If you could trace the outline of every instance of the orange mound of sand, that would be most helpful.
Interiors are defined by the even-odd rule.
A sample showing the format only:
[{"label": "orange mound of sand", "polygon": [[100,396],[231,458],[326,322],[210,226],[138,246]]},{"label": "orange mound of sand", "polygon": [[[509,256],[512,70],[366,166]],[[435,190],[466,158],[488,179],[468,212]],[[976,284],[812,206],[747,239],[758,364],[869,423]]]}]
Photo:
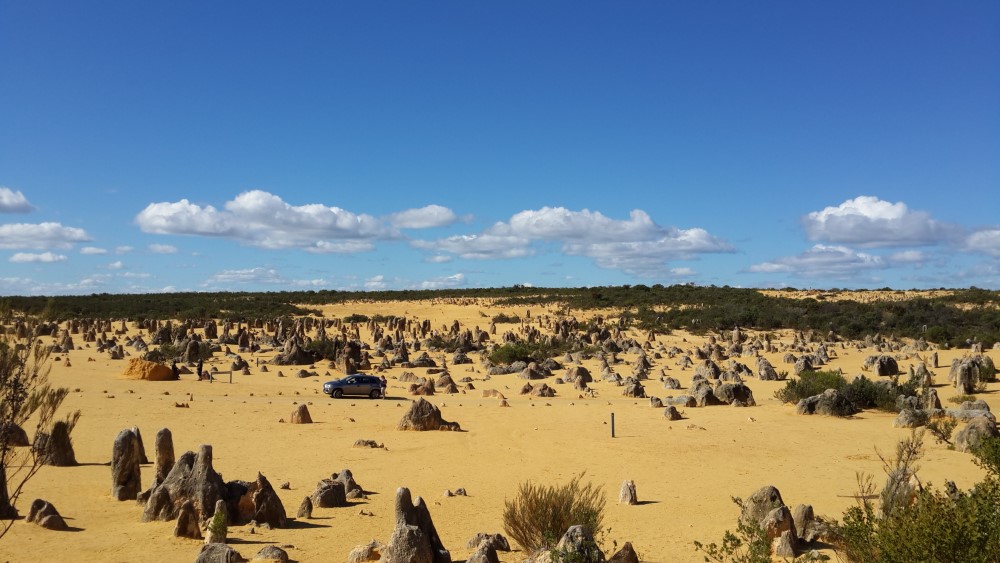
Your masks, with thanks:
[{"label": "orange mound of sand", "polygon": [[136,380],[163,381],[169,381],[179,379],[173,375],[172,369],[164,365],[138,358],[131,358],[123,374],[127,379]]}]

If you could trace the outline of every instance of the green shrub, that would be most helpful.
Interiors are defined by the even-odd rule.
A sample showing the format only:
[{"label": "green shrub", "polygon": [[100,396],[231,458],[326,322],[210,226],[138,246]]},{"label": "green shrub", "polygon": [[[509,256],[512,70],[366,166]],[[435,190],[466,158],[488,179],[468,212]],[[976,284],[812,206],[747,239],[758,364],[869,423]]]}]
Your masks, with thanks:
[{"label": "green shrub", "polygon": [[[724,533],[721,544],[713,542],[706,545],[698,541],[694,542],[695,550],[704,552],[704,561],[708,562],[729,563],[771,563],[771,546],[763,528],[740,517],[737,521],[737,530],[735,534],[727,529]],[[739,507],[742,515],[744,508],[742,499],[733,496],[732,501]]]},{"label": "green shrub", "polygon": [[984,439],[978,448],[973,451],[975,457],[974,462],[985,470],[990,473],[993,478],[1000,478],[1000,437],[990,437]]},{"label": "green shrub", "polygon": [[975,395],[963,394],[959,394],[948,398],[947,401],[956,404],[960,404],[967,401],[974,401],[977,399]]},{"label": "green shrub", "polygon": [[359,314],[355,313],[350,315],[343,318],[343,322],[348,324],[351,323],[366,323],[371,319],[367,315]]},{"label": "green shrub", "polygon": [[573,477],[566,485],[544,486],[526,482],[522,483],[514,499],[505,501],[503,523],[506,533],[528,552],[552,548],[571,525],[581,525],[596,534],[602,530],[606,500],[603,488],[590,483],[582,484],[583,474]]},{"label": "green shrub", "polygon": [[888,412],[898,412],[897,401],[899,395],[910,396],[916,396],[917,388],[915,384],[907,383],[901,384],[877,382],[861,376],[843,387],[840,391],[859,409],[876,409]]},{"label": "green shrub", "polygon": [[489,361],[495,364],[509,364],[517,361],[532,362],[540,362],[568,351],[570,347],[563,342],[550,344],[540,343],[515,342],[496,347],[488,356]]},{"label": "green shrub", "polygon": [[889,478],[887,485],[879,496],[882,505],[878,511],[870,499],[874,490],[870,478],[858,480],[862,485],[858,491],[859,505],[848,509],[838,530],[842,542],[839,548],[850,561],[908,562],[918,561],[1000,561],[1000,515],[997,510],[1000,500],[1000,482],[994,469],[1000,469],[1000,439],[975,452],[979,462],[993,468],[985,480],[968,491],[953,491],[949,493],[933,489],[930,485],[913,492],[906,485],[909,477],[896,477],[915,473],[922,446],[921,434],[915,433],[908,439],[901,442],[893,459],[882,458],[885,471]]},{"label": "green shrub", "polygon": [[492,322],[497,323],[511,323],[518,324],[522,321],[518,315],[509,315],[505,313],[500,313],[492,317]]},{"label": "green shrub", "polygon": [[828,371],[804,371],[795,379],[787,380],[784,387],[776,391],[774,397],[785,403],[796,403],[801,400],[819,394],[828,389],[841,389],[848,383],[838,372]]}]

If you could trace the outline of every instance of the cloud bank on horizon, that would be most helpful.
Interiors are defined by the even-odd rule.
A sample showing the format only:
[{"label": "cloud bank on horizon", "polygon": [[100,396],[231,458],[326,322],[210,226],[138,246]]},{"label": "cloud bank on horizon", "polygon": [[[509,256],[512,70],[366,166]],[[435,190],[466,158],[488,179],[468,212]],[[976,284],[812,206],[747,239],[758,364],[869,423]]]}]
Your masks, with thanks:
[{"label": "cloud bank on horizon", "polygon": [[[172,202],[153,202],[137,212],[132,221],[134,229],[158,238],[169,237],[172,243],[149,242],[145,252],[166,257],[201,247],[200,240],[223,239],[231,247],[254,247],[261,262],[270,261],[259,253],[316,255],[376,253],[390,246],[398,253],[416,253],[425,264],[447,264],[455,273],[420,279],[409,278],[387,266],[384,273],[338,282],[334,277],[290,278],[273,266],[198,271],[188,287],[195,290],[239,289],[339,289],[368,290],[460,288],[469,286],[469,274],[483,261],[516,265],[529,257],[584,258],[600,269],[618,271],[632,281],[665,283],[697,281],[698,271],[679,262],[697,262],[708,255],[727,255],[734,275],[780,276],[829,286],[862,280],[880,284],[879,273],[892,269],[919,269],[959,253],[987,258],[976,270],[956,272],[954,286],[978,274],[993,275],[1000,253],[1000,228],[973,228],[936,221],[928,212],[910,209],[904,202],[889,202],[867,194],[800,215],[801,240],[815,243],[800,253],[749,264],[739,258],[754,241],[750,232],[741,244],[732,243],[702,227],[662,226],[642,209],[633,209],[625,219],[615,219],[595,210],[548,207],[523,210],[478,231],[467,228],[476,218],[436,204],[380,215],[351,211],[324,203],[294,205],[265,190],[249,190],[220,205],[196,204],[185,198]],[[84,229],[47,221],[36,223],[0,223],[0,249],[14,250],[7,262],[19,264],[54,265],[72,260],[71,255],[52,252],[95,241]],[[112,273],[94,273],[77,282],[44,285],[22,277],[0,278],[0,294],[129,290],[114,282],[147,282],[152,274],[127,270],[122,259],[98,266]],[[36,213],[21,192],[4,188],[8,213]],[[110,253],[105,247],[81,245],[78,255],[101,257]],[[440,237],[413,238],[411,232],[449,230],[467,231]],[[118,255],[132,253],[134,247],[103,240]]]}]

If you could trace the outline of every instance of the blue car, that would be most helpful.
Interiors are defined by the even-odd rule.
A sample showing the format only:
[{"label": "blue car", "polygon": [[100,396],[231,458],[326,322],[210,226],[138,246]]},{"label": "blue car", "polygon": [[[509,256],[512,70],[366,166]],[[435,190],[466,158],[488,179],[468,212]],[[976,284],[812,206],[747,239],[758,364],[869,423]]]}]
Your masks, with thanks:
[{"label": "blue car", "polygon": [[344,378],[324,383],[323,388],[323,392],[333,398],[340,398],[345,395],[360,395],[367,396],[373,399],[381,398],[382,392],[381,381],[378,377],[360,374],[353,374]]}]

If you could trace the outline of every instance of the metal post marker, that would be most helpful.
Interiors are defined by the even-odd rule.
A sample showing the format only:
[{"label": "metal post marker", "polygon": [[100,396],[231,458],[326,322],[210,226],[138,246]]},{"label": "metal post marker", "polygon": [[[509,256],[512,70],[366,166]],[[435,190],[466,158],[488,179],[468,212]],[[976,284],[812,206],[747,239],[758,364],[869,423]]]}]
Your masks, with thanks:
[{"label": "metal post marker", "polygon": [[613,412],[611,414],[611,437],[615,439],[615,416]]}]

